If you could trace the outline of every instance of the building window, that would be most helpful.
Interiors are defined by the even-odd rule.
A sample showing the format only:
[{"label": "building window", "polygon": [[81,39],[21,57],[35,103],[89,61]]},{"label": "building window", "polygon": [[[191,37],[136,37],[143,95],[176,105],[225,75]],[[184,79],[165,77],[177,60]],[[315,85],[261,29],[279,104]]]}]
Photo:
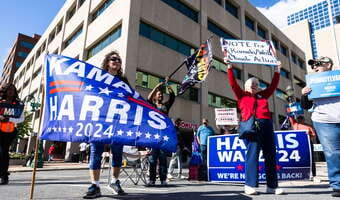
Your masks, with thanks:
[{"label": "building window", "polygon": [[211,66],[217,70],[220,71],[227,72],[226,65],[222,62],[221,62],[218,60],[214,58],[213,57],[212,64]]},{"label": "building window", "polygon": [[225,3],[225,10],[227,11],[232,15],[237,18],[238,18],[238,8],[230,2],[227,0]]},{"label": "building window", "polygon": [[267,35],[266,37],[266,31],[262,28],[259,26],[257,28],[257,34],[264,39],[266,39]]},{"label": "building window", "polygon": [[178,0],[160,0],[162,1],[170,6],[183,14],[193,20],[193,21],[198,22],[198,12],[194,10],[180,1]]},{"label": "building window", "polygon": [[301,87],[302,88],[306,86],[306,83],[300,79],[295,76],[294,75],[293,82],[293,83]]},{"label": "building window", "polygon": [[24,41],[20,41],[19,43],[21,47],[22,46],[26,48],[32,49],[34,46],[35,45],[29,42]]},{"label": "building window", "polygon": [[[145,72],[139,71],[137,71],[136,76],[136,85],[144,88],[153,89],[156,85],[165,79]],[[196,88],[189,88],[181,95],[179,97],[189,100],[193,101],[198,102],[198,89]],[[175,82],[169,81],[168,83],[174,92],[177,97],[178,93],[178,92],[180,88],[180,84]],[[167,94],[169,94],[169,92],[167,88],[164,92]]]},{"label": "building window", "polygon": [[278,40],[272,37],[272,41],[275,48],[278,49],[279,49],[279,44]]},{"label": "building window", "polygon": [[85,1],[86,0],[79,0],[78,3],[78,8],[80,8],[82,6]]},{"label": "building window", "polygon": [[234,100],[230,99],[229,98],[214,94],[210,92],[208,94],[208,104],[209,106],[221,108],[221,107],[226,108],[224,107],[231,108],[236,108],[237,104],[238,103]]},{"label": "building window", "polygon": [[291,55],[291,59],[293,63],[297,64],[297,57],[292,51]]},{"label": "building window", "polygon": [[287,56],[287,48],[281,44],[280,47],[280,51],[283,55]]},{"label": "building window", "polygon": [[217,35],[226,39],[237,39],[234,37],[230,34],[225,31],[217,25],[211,21],[209,19],[208,22],[208,30],[209,30]]},{"label": "building window", "polygon": [[276,89],[275,95],[277,95],[275,96],[285,101],[286,100],[286,96],[288,95],[284,94],[286,93],[279,89]]},{"label": "building window", "polygon": [[299,59],[298,60],[298,65],[301,69],[305,69],[305,62],[303,60]]},{"label": "building window", "polygon": [[222,5],[222,0],[213,0],[220,5]]},{"label": "building window", "polygon": [[289,72],[287,70],[283,69],[280,70],[280,75],[288,79],[289,79]]},{"label": "building window", "polygon": [[241,70],[234,67],[233,66],[233,71],[236,78],[240,80],[242,80],[242,75]]},{"label": "building window", "polygon": [[147,38],[165,46],[180,53],[184,55],[189,56],[193,53],[194,49],[193,47],[169,35],[143,22],[140,23],[140,27],[139,34]]},{"label": "building window", "polygon": [[72,18],[76,11],[76,5],[75,5],[68,11],[66,21],[68,21]]},{"label": "building window", "polygon": [[106,36],[98,42],[94,44],[91,48],[89,48],[87,56],[87,59],[91,58],[93,56],[110,44],[120,37],[121,35],[121,25],[120,25],[112,31]]},{"label": "building window", "polygon": [[18,56],[22,58],[26,58],[28,54],[27,52],[21,52],[20,50],[17,54]]},{"label": "building window", "polygon": [[49,36],[49,42],[52,42],[54,40],[55,36],[55,31],[52,31]]},{"label": "building window", "polygon": [[245,25],[252,30],[255,31],[255,24],[254,20],[250,19],[249,17],[245,16]]},{"label": "building window", "polygon": [[93,21],[107,9],[105,8],[107,8],[116,0],[107,0],[95,11],[94,11],[91,18],[92,20]]},{"label": "building window", "polygon": [[62,29],[62,19],[58,24],[56,28],[56,34],[58,34]]},{"label": "building window", "polygon": [[22,63],[23,62],[16,62],[15,65],[16,67],[20,67]]},{"label": "building window", "polygon": [[336,16],[335,17],[335,24],[340,24],[340,15]]},{"label": "building window", "polygon": [[66,40],[64,44],[64,48],[65,48],[71,44],[82,32],[83,28],[82,24],[81,27],[76,30],[69,38],[69,39]]}]

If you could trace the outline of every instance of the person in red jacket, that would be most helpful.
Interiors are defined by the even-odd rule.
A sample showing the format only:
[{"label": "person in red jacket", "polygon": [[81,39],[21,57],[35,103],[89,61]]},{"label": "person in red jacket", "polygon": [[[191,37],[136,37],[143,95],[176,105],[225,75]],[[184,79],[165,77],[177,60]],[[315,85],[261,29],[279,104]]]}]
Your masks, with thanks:
[{"label": "person in red jacket", "polygon": [[241,115],[241,121],[247,121],[251,116],[255,114],[255,117],[258,123],[259,128],[256,134],[256,137],[251,139],[249,138],[245,140],[247,147],[245,166],[245,193],[251,195],[257,194],[256,187],[258,187],[258,183],[259,165],[258,161],[260,148],[262,149],[265,160],[265,166],[267,189],[267,193],[283,194],[283,190],[278,187],[278,183],[276,169],[276,155],[275,136],[273,130],[273,124],[271,118],[271,113],[268,104],[268,99],[275,91],[279,82],[281,63],[278,62],[274,76],[270,85],[266,89],[262,90],[259,87],[259,81],[255,78],[248,79],[245,83],[245,90],[241,89],[235,78],[231,64],[227,62],[229,83],[236,97]]},{"label": "person in red jacket", "polygon": [[53,144],[49,147],[48,152],[48,162],[53,160],[53,159],[55,152],[56,149],[54,144]]}]

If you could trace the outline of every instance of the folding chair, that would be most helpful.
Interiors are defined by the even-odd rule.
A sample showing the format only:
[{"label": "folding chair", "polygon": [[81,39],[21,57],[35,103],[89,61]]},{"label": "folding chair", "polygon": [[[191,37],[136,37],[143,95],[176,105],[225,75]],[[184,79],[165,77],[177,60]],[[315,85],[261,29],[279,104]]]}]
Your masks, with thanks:
[{"label": "folding chair", "polygon": [[136,185],[141,181],[145,184],[147,184],[148,172],[149,167],[148,156],[148,152],[146,151],[138,151],[137,147],[129,146],[124,146],[123,151],[123,165],[121,169],[123,173],[127,176],[121,183],[122,185],[128,181],[130,181],[135,185]]}]

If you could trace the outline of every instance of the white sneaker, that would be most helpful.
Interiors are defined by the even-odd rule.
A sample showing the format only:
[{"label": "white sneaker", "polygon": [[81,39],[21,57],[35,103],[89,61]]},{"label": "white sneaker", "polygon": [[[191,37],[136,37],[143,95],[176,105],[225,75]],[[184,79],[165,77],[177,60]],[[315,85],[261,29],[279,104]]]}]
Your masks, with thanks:
[{"label": "white sneaker", "polygon": [[253,187],[245,185],[244,189],[245,193],[245,194],[250,195],[256,195],[257,193],[256,189]]},{"label": "white sneaker", "polygon": [[167,174],[167,178],[169,179],[173,179],[174,178],[171,174]]},{"label": "white sneaker", "polygon": [[278,195],[280,195],[284,194],[284,190],[280,188],[273,188],[267,187],[266,192],[267,193]]}]

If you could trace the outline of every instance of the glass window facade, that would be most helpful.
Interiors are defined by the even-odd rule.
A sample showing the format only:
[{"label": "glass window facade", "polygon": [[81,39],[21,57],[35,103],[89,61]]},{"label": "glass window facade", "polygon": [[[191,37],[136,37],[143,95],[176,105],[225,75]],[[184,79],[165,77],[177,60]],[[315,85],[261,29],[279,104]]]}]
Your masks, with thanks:
[{"label": "glass window facade", "polygon": [[264,39],[268,38],[267,37],[267,33],[262,27],[258,26],[257,29],[257,35],[258,35]]},{"label": "glass window facade", "polygon": [[82,33],[83,27],[82,25],[81,27],[77,29],[75,33],[72,33],[74,34],[70,36],[69,39],[66,40],[64,44],[64,48],[65,48],[70,44]]},{"label": "glass window facade", "polygon": [[250,29],[254,31],[255,31],[255,24],[254,20],[250,19],[249,17],[245,16],[245,25]]},{"label": "glass window facade", "polygon": [[286,96],[288,95],[284,94],[286,93],[279,89],[276,89],[275,95],[277,95],[275,96],[285,101],[286,100]]},{"label": "glass window facade", "polygon": [[32,49],[34,46],[35,45],[31,43],[26,41],[21,41],[19,42],[20,46],[22,46],[26,48]]},{"label": "glass window facade", "polygon": [[213,0],[220,5],[222,5],[222,0]]},{"label": "glass window facade", "polygon": [[193,53],[194,49],[193,47],[169,35],[141,21],[140,25],[139,34],[143,36],[156,42],[165,46],[182,54],[186,56],[190,56]]},{"label": "glass window facade", "polygon": [[272,38],[272,42],[275,48],[278,49],[279,49],[279,44],[278,40],[273,37]]},{"label": "glass window facade", "polygon": [[287,49],[285,46],[281,45],[280,46],[280,51],[283,55],[288,56]]},{"label": "glass window facade", "polygon": [[221,107],[225,108],[225,107],[229,108],[233,108],[237,107],[237,102],[235,100],[229,99],[229,98],[214,94],[210,92],[208,94],[208,105],[214,107],[221,108]]},{"label": "glass window facade", "polygon": [[66,17],[67,21],[71,19],[75,13],[76,11],[76,5],[75,5],[68,11],[67,18]]},{"label": "glass window facade", "polygon": [[193,21],[198,22],[198,12],[194,10],[188,6],[184,4],[184,3],[178,0],[160,0],[162,1],[178,11],[184,15],[188,17],[193,20]]},{"label": "glass window facade", "polygon": [[20,67],[22,63],[23,62],[16,62],[15,65],[16,67]]},{"label": "glass window facade", "polygon": [[116,0],[106,0],[99,8],[94,11],[91,17],[92,21],[93,21],[107,9],[105,8],[107,8]]},{"label": "glass window facade", "polygon": [[280,70],[280,75],[288,79],[289,79],[289,72],[287,70],[283,69]]},{"label": "glass window facade", "polygon": [[297,61],[297,57],[292,51],[291,55],[291,59],[293,63],[297,64],[298,62]]},{"label": "glass window facade", "polygon": [[[156,85],[165,79],[142,71],[137,71],[136,76],[136,85],[144,88],[153,89]],[[193,101],[198,102],[198,89],[196,88],[190,88],[186,90],[185,93],[177,97],[179,97]],[[175,82],[169,81],[168,83],[174,92],[176,96],[177,96],[180,89],[180,84]],[[169,94],[169,92],[167,88],[164,92],[167,94]]]},{"label": "glass window facade", "polygon": [[22,58],[26,58],[28,54],[29,53],[25,52],[19,51],[17,54],[18,56]]},{"label": "glass window facade", "polygon": [[88,59],[96,54],[110,44],[116,40],[121,36],[121,25],[120,25],[112,31],[106,36],[101,40],[95,44],[90,48],[88,50],[87,59]]},{"label": "glass window facade", "polygon": [[295,76],[294,75],[293,82],[293,83],[301,87],[302,88],[306,86],[306,83],[300,79]]},{"label": "glass window facade", "polygon": [[235,37],[225,31],[217,25],[211,21],[209,19],[208,22],[208,30],[209,30],[217,35],[226,39],[236,39]]},{"label": "glass window facade", "polygon": [[230,14],[237,18],[238,18],[238,7],[231,3],[230,1],[226,0],[225,5],[225,10],[229,12]]}]

